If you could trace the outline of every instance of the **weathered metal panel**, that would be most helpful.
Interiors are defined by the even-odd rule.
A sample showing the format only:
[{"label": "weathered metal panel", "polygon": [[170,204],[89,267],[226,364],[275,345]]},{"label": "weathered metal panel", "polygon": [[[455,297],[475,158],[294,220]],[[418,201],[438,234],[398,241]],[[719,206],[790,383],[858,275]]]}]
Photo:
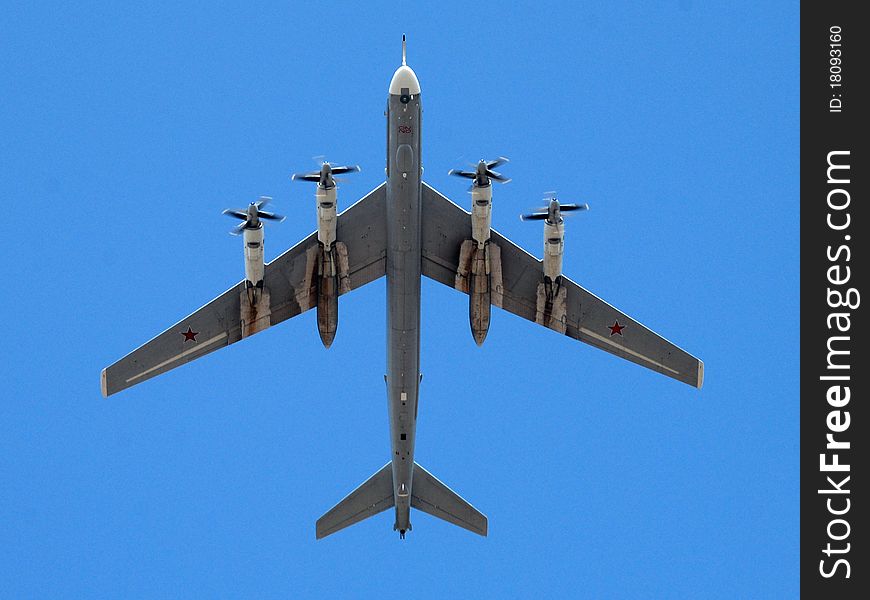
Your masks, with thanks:
[{"label": "weathered metal panel", "polygon": [[[271,326],[271,295],[269,289],[264,287],[263,289],[253,288],[243,290],[240,295],[240,314],[241,336],[244,338],[264,330]],[[257,300],[255,303],[250,302],[249,298],[252,292],[256,292]]]}]

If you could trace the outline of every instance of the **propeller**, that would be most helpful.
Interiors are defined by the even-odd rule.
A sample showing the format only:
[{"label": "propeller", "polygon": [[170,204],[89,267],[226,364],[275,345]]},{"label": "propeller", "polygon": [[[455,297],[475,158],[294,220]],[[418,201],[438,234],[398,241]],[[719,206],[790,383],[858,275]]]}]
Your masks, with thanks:
[{"label": "propeller", "polygon": [[510,160],[505,157],[498,157],[497,159],[489,161],[482,159],[478,162],[474,171],[466,171],[455,169],[450,170],[447,174],[474,180],[474,184],[480,187],[484,187],[490,184],[490,180],[494,180],[504,184],[512,180],[493,170]]},{"label": "propeller", "polygon": [[555,192],[545,192],[544,197],[549,199],[549,206],[535,208],[533,213],[525,213],[520,215],[521,220],[525,221],[546,220],[551,223],[555,224],[561,221],[561,213],[566,212],[589,210],[589,205],[585,203],[583,204],[572,203],[568,204],[561,204],[556,197]]},{"label": "propeller", "polygon": [[222,212],[226,215],[243,221],[229,232],[231,235],[239,235],[246,229],[255,229],[259,227],[261,219],[282,222],[286,217],[275,213],[263,211],[262,208],[271,202],[271,197],[262,196],[256,202],[252,202],[246,210],[238,209],[227,209]]},{"label": "propeller", "polygon": [[334,165],[322,159],[325,158],[321,156],[314,159],[319,161],[321,165],[319,170],[314,172],[293,174],[291,178],[295,181],[297,180],[315,182],[325,188],[334,187],[336,179],[333,176],[347,173],[358,172],[362,169],[357,165],[348,165],[342,166]]}]

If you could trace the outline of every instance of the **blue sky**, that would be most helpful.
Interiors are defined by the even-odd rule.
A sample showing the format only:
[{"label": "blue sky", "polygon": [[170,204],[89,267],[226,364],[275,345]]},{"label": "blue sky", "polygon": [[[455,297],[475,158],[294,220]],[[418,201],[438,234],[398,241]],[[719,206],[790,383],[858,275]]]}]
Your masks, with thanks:
[{"label": "blue sky", "polygon": [[[528,9],[446,2],[428,8],[392,3],[316,6],[159,3],[147,8],[92,3],[6,7],[0,50],[0,191],[6,214],[2,308],[6,317],[0,410],[0,597],[378,597],[399,592],[417,597],[780,598],[798,594],[798,229],[798,3],[706,3],[686,1],[660,3],[553,3]],[[493,226],[540,257],[541,227],[516,219],[549,189],[593,208],[568,222],[564,271],[578,282],[705,361],[707,382],[701,392],[498,311],[484,347],[476,348],[468,327],[466,298],[431,281],[423,281],[422,383],[416,459],[488,515],[491,535],[484,539],[418,512],[412,515],[414,531],[400,543],[388,512],[315,543],[314,520],[388,460],[383,279],[341,299],[339,334],[329,352],[321,347],[312,312],[106,400],[99,395],[99,370],[238,281],[244,273],[240,245],[220,211],[268,194],[288,220],[266,230],[266,257],[271,259],[315,228],[313,189],[289,180],[290,173],[311,168],[314,154],[363,166],[339,191],[344,208],[383,180],[385,99],[404,33],[422,88],[425,180],[463,205],[466,185],[445,173],[480,157],[510,156],[511,184],[495,189]]]}]

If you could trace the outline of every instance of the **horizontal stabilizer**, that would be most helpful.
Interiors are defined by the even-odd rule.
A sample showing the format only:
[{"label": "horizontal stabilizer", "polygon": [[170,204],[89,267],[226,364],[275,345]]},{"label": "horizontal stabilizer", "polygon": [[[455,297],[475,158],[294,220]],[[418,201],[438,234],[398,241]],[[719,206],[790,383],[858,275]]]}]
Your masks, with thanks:
[{"label": "horizontal stabilizer", "polygon": [[411,500],[412,507],[486,537],[488,530],[488,524],[487,517],[481,513],[470,504],[417,463],[415,463]]},{"label": "horizontal stabilizer", "polygon": [[394,497],[392,471],[392,464],[388,463],[326,513],[316,523],[316,538],[320,539],[394,506]]}]

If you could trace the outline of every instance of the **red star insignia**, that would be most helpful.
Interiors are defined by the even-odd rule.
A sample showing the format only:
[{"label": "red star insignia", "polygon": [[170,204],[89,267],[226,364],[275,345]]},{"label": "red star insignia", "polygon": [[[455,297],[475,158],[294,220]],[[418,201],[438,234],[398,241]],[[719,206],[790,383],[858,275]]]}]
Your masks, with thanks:
[{"label": "red star insignia", "polygon": [[622,336],[622,330],[626,327],[622,325],[619,325],[618,321],[614,321],[614,325],[607,327],[611,330],[610,335],[612,336],[616,334]]},{"label": "red star insignia", "polygon": [[187,332],[180,332],[184,337],[184,341],[192,341],[197,342],[196,337],[200,332],[193,332],[189,326]]}]

